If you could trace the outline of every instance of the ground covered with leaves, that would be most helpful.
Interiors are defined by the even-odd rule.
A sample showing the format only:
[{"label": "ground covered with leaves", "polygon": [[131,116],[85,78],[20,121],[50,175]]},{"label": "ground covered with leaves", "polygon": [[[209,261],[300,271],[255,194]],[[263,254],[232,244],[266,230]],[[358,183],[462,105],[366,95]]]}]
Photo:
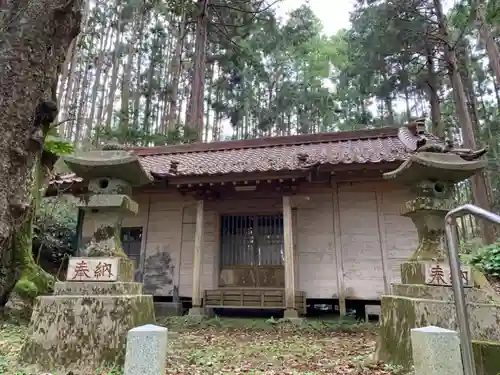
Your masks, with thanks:
[{"label": "ground covered with leaves", "polygon": [[[364,325],[335,321],[308,321],[298,326],[290,323],[270,320],[228,319],[212,319],[200,322],[193,321],[186,318],[171,318],[160,322],[169,328],[169,343],[166,375],[214,375],[218,374],[307,375],[322,374],[341,375],[400,375],[404,374],[401,370],[374,361],[370,358],[374,351],[376,337],[374,327]],[[26,333],[26,327],[0,322],[0,374],[21,374],[16,358]],[[118,369],[110,369],[99,374],[120,373]]]}]

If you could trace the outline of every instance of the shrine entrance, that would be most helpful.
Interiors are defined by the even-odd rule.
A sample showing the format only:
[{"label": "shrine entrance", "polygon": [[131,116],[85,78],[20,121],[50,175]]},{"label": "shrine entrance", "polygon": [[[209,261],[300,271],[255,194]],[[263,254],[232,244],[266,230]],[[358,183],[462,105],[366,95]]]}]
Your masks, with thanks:
[{"label": "shrine entrance", "polygon": [[220,268],[219,287],[268,288],[284,288],[285,284],[284,267],[284,246],[283,213],[269,215],[222,215],[220,222],[220,261]]}]

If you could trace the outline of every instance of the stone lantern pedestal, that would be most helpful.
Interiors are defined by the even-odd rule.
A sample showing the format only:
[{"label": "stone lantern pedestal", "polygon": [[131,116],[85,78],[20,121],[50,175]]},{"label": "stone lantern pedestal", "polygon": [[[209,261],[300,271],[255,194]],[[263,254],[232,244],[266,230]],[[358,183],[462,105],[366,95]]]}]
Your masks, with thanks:
[{"label": "stone lantern pedestal", "polygon": [[[454,153],[418,152],[413,155],[397,169],[384,175],[385,178],[410,187],[416,197],[406,202],[401,215],[411,218],[417,229],[419,240],[418,247],[409,260],[401,265],[401,283],[391,285],[391,295],[382,296],[381,304],[380,332],[376,353],[376,359],[410,369],[413,362],[410,335],[410,329],[428,326],[435,326],[453,330],[457,329],[455,306],[445,241],[445,214],[455,206],[452,196],[455,183],[468,178],[485,167],[486,160],[467,160]],[[476,363],[481,367],[487,361],[496,360],[500,366],[499,355],[486,359],[481,353],[485,341],[492,342],[500,342],[500,307],[496,294],[490,289],[484,289],[485,284],[478,281],[485,277],[464,264],[461,268],[468,306],[472,337],[477,340],[474,344],[476,351]],[[478,371],[478,375],[490,375],[490,372]]]},{"label": "stone lantern pedestal", "polygon": [[66,158],[65,162],[76,174],[88,182],[88,194],[80,199],[79,208],[100,214],[101,219],[82,257],[74,257],[69,260],[66,281],[56,283],[53,296],[38,297],[31,320],[29,334],[20,354],[21,362],[35,364],[43,371],[71,371],[76,374],[94,373],[98,367],[122,365],[124,359],[127,333],[131,328],[155,322],[153,299],[151,295],[142,295],[143,285],[134,281],[134,264],[122,250],[120,238],[121,224],[124,216],[137,213],[139,205],[130,198],[132,187],[146,184],[151,181],[140,165],[137,157],[124,151],[97,151]]}]

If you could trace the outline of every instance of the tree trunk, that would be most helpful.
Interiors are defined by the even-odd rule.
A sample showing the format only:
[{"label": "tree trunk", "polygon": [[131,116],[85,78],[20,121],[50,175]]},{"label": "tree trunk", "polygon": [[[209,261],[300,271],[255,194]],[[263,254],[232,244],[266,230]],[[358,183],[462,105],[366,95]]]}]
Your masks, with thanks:
[{"label": "tree trunk", "polygon": [[[5,26],[0,36],[0,95],[0,129],[2,133],[0,141],[0,230],[0,304],[5,302],[22,273],[16,260],[24,256],[12,247],[14,237],[21,229],[26,221],[30,220],[31,192],[31,172],[41,148],[39,143],[32,139],[33,133],[37,134],[36,140],[40,141],[39,133],[42,126],[56,118],[56,97],[57,74],[65,60],[65,56],[71,42],[79,34],[83,0],[17,0],[12,2],[7,12]],[[38,278],[28,275],[28,281],[37,288],[38,292],[45,292]],[[32,259],[26,260],[31,266],[36,267]]]},{"label": "tree trunk", "polygon": [[466,95],[469,112],[471,118],[471,122],[475,139],[480,139],[480,127],[478,109],[475,90],[474,89],[473,78],[469,67],[473,65],[472,64],[469,54],[468,42],[464,40],[456,43],[457,58],[459,63],[459,70],[464,86],[464,90]]},{"label": "tree trunk", "polygon": [[[117,87],[118,79],[118,75],[120,64],[121,53],[120,48],[122,22],[120,15],[119,14],[118,18],[116,30],[116,38],[114,43],[113,52],[113,64],[110,88],[108,95],[107,109],[106,116],[106,129],[111,129],[114,111],[113,110],[115,102],[115,96]],[[119,10],[116,11],[120,14]]]},{"label": "tree trunk", "polygon": [[208,18],[208,13],[209,0],[198,0],[197,10],[199,13],[197,17],[195,52],[194,63],[192,75],[192,84],[187,121],[187,129],[189,129],[187,137],[190,141],[199,142],[202,140],[204,113],[204,105],[206,53]]},{"label": "tree trunk", "polygon": [[[91,106],[89,116],[87,120],[86,140],[90,140],[92,136],[92,132],[94,129],[94,122],[97,105],[97,101],[98,91],[100,87],[102,71],[104,66],[105,56],[105,50],[110,36],[110,32],[111,28],[109,28],[105,38],[101,41],[95,68],[95,76],[90,100]],[[99,125],[98,121],[96,125]]]},{"label": "tree trunk", "polygon": [[[49,185],[49,180],[58,157],[50,152],[44,151],[37,154],[31,176],[30,207],[28,211],[26,219],[14,236],[12,246],[13,250],[14,262],[19,277],[13,289],[5,306],[5,310],[12,317],[25,321],[30,319],[35,299],[38,295],[50,293],[56,279],[40,267],[35,261],[33,254],[33,249],[34,221],[38,210],[45,192]],[[43,131],[43,136],[45,140],[50,126],[46,126]]]},{"label": "tree trunk", "polygon": [[500,84],[500,52],[497,44],[495,40],[488,27],[485,17],[485,13],[484,9],[486,5],[484,1],[480,0],[474,0],[472,6],[475,12],[475,19],[479,34],[480,40],[484,43],[485,47],[489,60],[490,65],[495,75],[497,84]]},{"label": "tree trunk", "polygon": [[123,76],[121,82],[122,85],[121,90],[121,109],[120,113],[119,130],[119,134],[126,134],[128,127],[129,129],[130,115],[130,82],[132,75],[132,71],[133,59],[135,48],[136,39],[137,34],[135,30],[135,21],[133,27],[131,31],[133,35],[127,46],[127,59],[124,68]]},{"label": "tree trunk", "polygon": [[429,100],[431,111],[431,117],[433,133],[441,139],[444,140],[445,136],[445,130],[443,124],[441,120],[441,113],[439,97],[438,90],[438,77],[434,66],[435,58],[432,51],[432,47],[427,44],[426,47],[426,65],[428,77],[426,82],[428,87]]},{"label": "tree trunk", "polygon": [[[448,73],[453,89],[453,93],[457,115],[459,121],[461,126],[464,146],[471,149],[477,149],[472,122],[467,108],[465,91],[458,68],[457,58],[454,45],[450,40],[447,23],[442,8],[441,0],[434,0],[435,7],[439,30],[441,37],[445,44],[443,49],[444,51],[444,57],[447,64]],[[474,203],[484,209],[491,210],[491,208],[488,191],[488,185],[485,173],[478,173],[471,178],[471,184]],[[485,243],[490,244],[495,242],[495,234],[494,229],[491,225],[485,224],[483,220],[481,223],[481,234]]]},{"label": "tree trunk", "polygon": [[177,36],[176,45],[170,68],[170,81],[167,90],[167,99],[169,104],[166,108],[167,113],[166,120],[166,127],[167,131],[173,131],[176,127],[176,115],[178,110],[177,105],[178,98],[179,82],[182,69],[182,55],[187,21],[184,16],[182,21],[179,25]]}]

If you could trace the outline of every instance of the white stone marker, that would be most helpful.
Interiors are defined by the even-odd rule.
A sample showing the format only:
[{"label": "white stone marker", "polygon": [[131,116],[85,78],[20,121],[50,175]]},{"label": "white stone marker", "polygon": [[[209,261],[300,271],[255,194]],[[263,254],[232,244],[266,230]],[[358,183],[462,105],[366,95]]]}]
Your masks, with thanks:
[{"label": "white stone marker", "polygon": [[167,328],[149,324],[134,328],[129,331],[127,337],[127,343],[124,373],[126,375],[162,375],[165,373],[167,349],[168,332]]},{"label": "white stone marker", "polygon": [[464,375],[458,333],[454,331],[433,326],[428,327],[418,328],[411,330],[411,340],[413,355],[415,375]]}]

